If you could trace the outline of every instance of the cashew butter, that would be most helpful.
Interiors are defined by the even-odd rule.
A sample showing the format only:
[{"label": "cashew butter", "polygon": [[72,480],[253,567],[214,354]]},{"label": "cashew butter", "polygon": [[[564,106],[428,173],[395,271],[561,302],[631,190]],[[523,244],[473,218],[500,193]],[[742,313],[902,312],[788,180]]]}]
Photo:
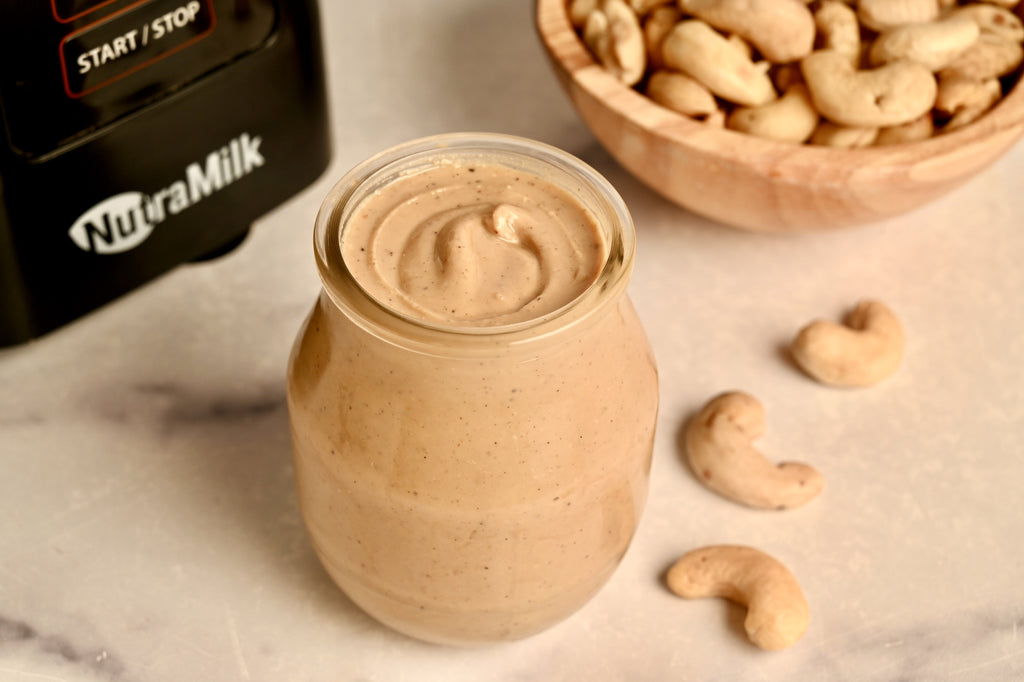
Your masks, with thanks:
[{"label": "cashew butter", "polygon": [[387,151],[354,168],[331,190],[317,218],[314,242],[323,291],[298,335],[289,364],[288,393],[299,504],[315,550],[328,574],[355,603],[381,622],[416,638],[463,646],[519,638],[538,632],[574,613],[609,579],[633,537],[645,501],[657,406],[657,375],[651,349],[626,293],[635,248],[632,223],[620,198],[602,177],[566,153],[532,141],[500,135],[459,134],[418,140]]},{"label": "cashew butter", "polygon": [[365,198],[348,221],[342,252],[348,268],[371,296],[402,313],[428,321],[461,325],[498,325],[539,317],[575,300],[594,281],[603,264],[606,249],[595,219],[566,191],[531,174],[502,165],[453,158],[436,162]]}]

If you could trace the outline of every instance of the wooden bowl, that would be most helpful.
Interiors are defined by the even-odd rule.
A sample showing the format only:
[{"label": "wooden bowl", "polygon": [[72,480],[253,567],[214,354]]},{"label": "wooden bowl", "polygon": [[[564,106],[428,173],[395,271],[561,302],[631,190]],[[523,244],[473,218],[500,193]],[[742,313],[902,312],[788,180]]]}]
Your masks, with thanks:
[{"label": "wooden bowl", "polygon": [[1009,150],[1024,131],[1024,86],[1019,82],[988,114],[964,128],[915,143],[857,149],[837,149],[772,141],[707,125],[660,106],[607,73],[591,56],[571,25],[564,0],[537,0],[535,11],[536,28],[560,82],[583,121],[613,157],[640,180],[676,204],[723,223],[752,230],[775,232],[808,231],[867,223],[910,211],[956,188]]}]

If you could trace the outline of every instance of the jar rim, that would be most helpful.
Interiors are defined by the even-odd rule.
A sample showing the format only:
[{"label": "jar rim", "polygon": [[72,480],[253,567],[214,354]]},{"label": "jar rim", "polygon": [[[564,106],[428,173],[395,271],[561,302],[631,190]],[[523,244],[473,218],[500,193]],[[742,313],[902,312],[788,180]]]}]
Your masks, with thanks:
[{"label": "jar rim", "polygon": [[[322,285],[332,301],[351,316],[356,315],[361,326],[378,335],[385,326],[401,336],[419,336],[423,334],[440,334],[468,339],[513,339],[517,337],[533,337],[554,331],[588,315],[586,302],[624,289],[631,274],[635,255],[635,227],[625,202],[608,180],[587,163],[560,148],[528,138],[499,133],[480,132],[441,133],[411,140],[385,149],[358,163],[342,176],[328,192],[316,216],[314,235],[315,256]],[[366,185],[387,170],[415,157],[454,158],[475,152],[485,154],[499,162],[516,158],[527,161],[582,184],[571,192],[597,221],[607,245],[605,261],[593,282],[579,295],[561,307],[533,318],[509,323],[485,326],[437,323],[402,313],[378,300],[364,289],[350,271],[342,254],[345,209]]]}]

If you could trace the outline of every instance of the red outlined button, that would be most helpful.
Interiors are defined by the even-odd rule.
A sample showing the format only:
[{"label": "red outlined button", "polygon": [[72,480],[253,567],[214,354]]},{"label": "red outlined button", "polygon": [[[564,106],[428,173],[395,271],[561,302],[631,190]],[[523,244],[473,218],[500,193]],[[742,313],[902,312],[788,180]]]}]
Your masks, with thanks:
[{"label": "red outlined button", "polygon": [[216,20],[211,0],[143,0],[114,15],[93,23],[65,37],[60,43],[60,56],[65,92],[69,97],[76,98],[86,95],[110,83],[142,69],[201,40],[213,31]]},{"label": "red outlined button", "polygon": [[63,24],[74,20],[102,7],[110,4],[117,0],[51,0],[51,5],[55,19]]}]

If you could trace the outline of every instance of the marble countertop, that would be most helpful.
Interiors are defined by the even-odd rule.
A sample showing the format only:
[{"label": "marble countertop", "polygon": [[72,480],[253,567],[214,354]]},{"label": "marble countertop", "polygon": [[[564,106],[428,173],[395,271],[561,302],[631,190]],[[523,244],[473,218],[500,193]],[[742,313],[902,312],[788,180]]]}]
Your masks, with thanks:
[{"label": "marble countertop", "polygon": [[[335,143],[333,165],[317,183],[258,222],[243,247],[216,261],[183,267],[44,339],[0,352],[0,682],[609,680],[1014,681],[1024,679],[1024,162],[1024,143],[963,188],[909,215],[854,229],[798,236],[759,235],[723,227],[670,205],[621,170],[581,125],[555,82],[533,32],[530,2],[464,0],[323,3]],[[630,292],[655,348],[661,376],[661,405],[648,504],[634,543],[611,582],[586,608],[553,629],[522,642],[471,650],[440,648],[399,637],[362,614],[330,583],[311,550],[296,506],[284,394],[284,366],[294,335],[319,289],[311,253],[312,218],[329,185],[352,164],[385,147],[421,135],[460,130],[490,130],[527,136],[562,147],[594,165],[618,187],[635,215],[639,257]],[[679,427],[710,395],[734,387],[758,395],[768,410],[768,431],[758,444],[773,457],[808,460],[826,475],[824,495],[803,508],[778,514],[744,509],[702,488],[680,458]],[[811,627],[797,646],[773,654],[751,647],[742,633],[743,610],[719,600],[683,601],[666,592],[660,576],[676,557],[697,546],[723,542],[753,544],[780,558],[798,575],[811,605]],[[812,317],[835,317],[865,295],[882,297],[902,316],[909,343],[899,374],[871,390],[841,391],[816,385],[793,367],[779,348]]]}]

